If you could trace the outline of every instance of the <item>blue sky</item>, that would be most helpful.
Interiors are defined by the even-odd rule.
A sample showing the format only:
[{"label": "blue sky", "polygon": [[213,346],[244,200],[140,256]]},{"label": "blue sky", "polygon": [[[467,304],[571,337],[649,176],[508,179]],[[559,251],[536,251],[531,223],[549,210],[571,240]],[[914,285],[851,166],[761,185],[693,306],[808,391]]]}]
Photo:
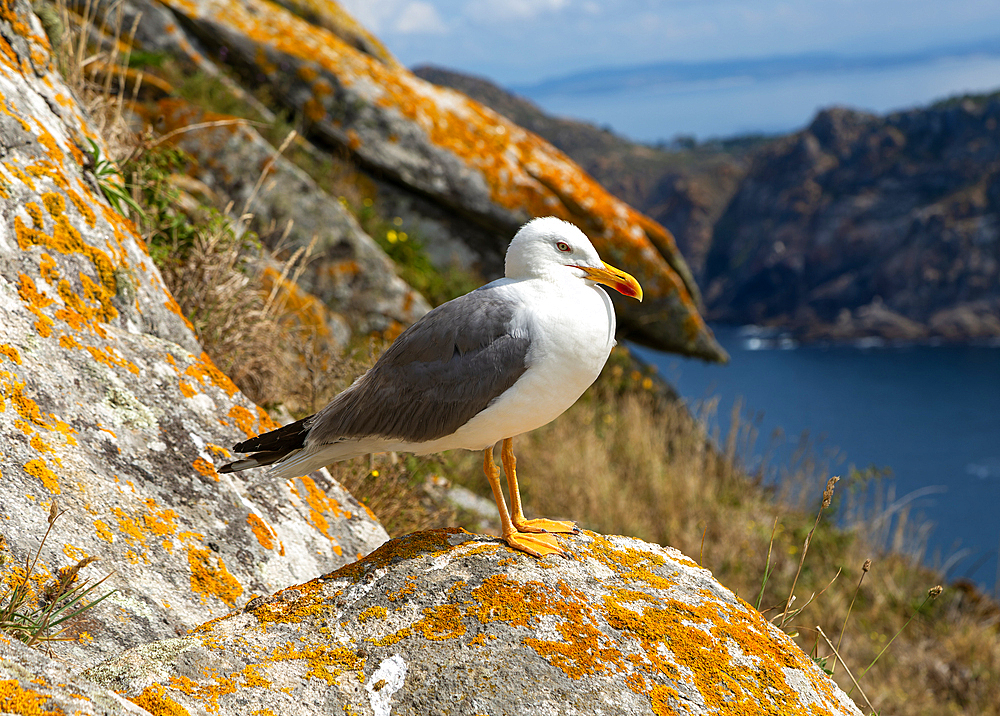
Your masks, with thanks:
[{"label": "blue sky", "polygon": [[[407,66],[430,63],[486,77],[504,86],[524,86],[586,70],[676,61],[693,62],[830,52],[850,56],[890,55],[977,42],[1000,37],[1000,0],[798,0],[620,0],[616,2],[593,0],[341,0],[343,5]],[[704,137],[756,131],[784,132],[804,125],[819,107],[840,104],[878,112],[921,104],[950,94],[1000,88],[1000,39],[994,57],[956,63],[940,62],[889,73],[855,73],[736,87],[692,86],[643,94],[642,88],[629,90],[628,96],[561,97],[530,94],[531,99],[548,111],[607,125],[632,138],[651,142],[684,133]]]},{"label": "blue sky", "polygon": [[342,5],[384,42],[405,65],[430,62],[484,75],[501,83],[520,84],[585,69],[675,60],[690,61],[825,51],[853,54],[889,53],[1000,36],[1000,3],[996,0],[838,0],[814,1],[652,0],[621,0],[614,2],[591,0],[342,0]]}]

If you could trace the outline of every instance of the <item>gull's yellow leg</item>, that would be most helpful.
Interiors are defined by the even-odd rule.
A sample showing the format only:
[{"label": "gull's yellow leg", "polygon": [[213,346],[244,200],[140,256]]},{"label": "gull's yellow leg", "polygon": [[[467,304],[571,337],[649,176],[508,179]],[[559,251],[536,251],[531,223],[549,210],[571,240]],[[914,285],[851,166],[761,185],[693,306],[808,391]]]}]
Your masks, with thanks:
[{"label": "gull's yellow leg", "polygon": [[552,535],[544,534],[528,534],[519,532],[511,520],[501,488],[499,470],[493,459],[492,448],[485,450],[483,468],[491,486],[500,516],[503,540],[512,547],[537,557],[543,557],[549,554],[565,554]]},{"label": "gull's yellow leg", "polygon": [[544,532],[565,533],[575,533],[579,531],[573,522],[569,522],[540,519],[527,520],[524,516],[516,475],[516,459],[513,452],[513,443],[512,438],[505,438],[502,443],[501,457],[506,475],[511,500],[512,516],[512,522],[519,532],[540,533]]}]

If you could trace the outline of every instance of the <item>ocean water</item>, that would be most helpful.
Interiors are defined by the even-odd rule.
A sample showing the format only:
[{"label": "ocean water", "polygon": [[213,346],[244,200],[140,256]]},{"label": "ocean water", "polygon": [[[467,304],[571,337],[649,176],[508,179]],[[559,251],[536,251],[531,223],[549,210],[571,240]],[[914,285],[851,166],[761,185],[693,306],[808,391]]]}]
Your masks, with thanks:
[{"label": "ocean water", "polygon": [[1000,346],[887,346],[872,342],[857,345],[799,346],[790,340],[749,329],[715,325],[716,336],[732,357],[730,365],[717,366],[631,345],[637,355],[656,366],[696,411],[705,399],[719,398],[716,419],[720,435],[726,436],[734,400],[742,399],[743,420],[758,421],[759,438],[745,458],[750,465],[764,459],[770,448],[772,433],[779,428],[786,436],[766,460],[774,469],[790,460],[800,434],[807,432],[817,454],[833,455],[830,474],[848,475],[848,466],[890,468],[893,475],[882,483],[910,506],[911,514],[934,524],[927,538],[926,563],[943,569],[949,579],[968,578],[994,594],[1000,581],[997,558],[1000,543]]},{"label": "ocean water", "polygon": [[528,97],[547,112],[608,126],[618,133],[637,141],[650,142],[670,139],[678,135],[690,135],[702,139],[749,133],[776,133],[794,131],[807,125],[819,109],[839,105],[879,113],[921,105],[956,94],[995,91],[1000,85],[1000,56],[971,55],[962,57],[943,58],[899,67],[824,73],[806,72],[763,80],[745,77],[735,77],[703,82],[690,82],[658,87],[634,87],[615,92],[576,94],[532,94]]}]

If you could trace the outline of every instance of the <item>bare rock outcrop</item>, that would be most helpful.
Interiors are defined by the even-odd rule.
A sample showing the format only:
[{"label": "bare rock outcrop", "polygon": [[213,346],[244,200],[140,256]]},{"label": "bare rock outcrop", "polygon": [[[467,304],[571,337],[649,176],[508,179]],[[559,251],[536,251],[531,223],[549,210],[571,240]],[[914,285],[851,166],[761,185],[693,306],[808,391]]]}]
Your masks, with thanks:
[{"label": "bare rock outcrop", "polygon": [[883,117],[838,108],[821,112],[807,129],[775,143],[761,152],[717,226],[706,266],[706,297],[711,317],[728,322],[759,323],[790,328],[810,338],[878,337],[893,340],[1000,338],[1000,186],[1000,100],[993,98],[902,112]]},{"label": "bare rock outcrop", "polygon": [[32,588],[39,589],[62,568],[96,556],[79,576],[92,580],[111,572],[103,588],[115,594],[68,626],[70,640],[51,647],[62,656],[82,665],[131,645],[184,633],[213,614],[223,614],[256,593],[267,593],[354,560],[388,538],[376,519],[324,473],[276,484],[218,475],[213,465],[227,460],[233,442],[276,426],[264,411],[249,402],[203,352],[131,224],[106,203],[83,148],[94,135],[72,95],[50,64],[48,41],[28,2],[3,4],[0,25],[0,285],[0,510],[4,548],[0,579],[6,589],[23,574],[25,559],[36,552],[54,500],[62,511],[40,556]]},{"label": "bare rock outcrop", "polygon": [[861,714],[848,697],[784,634],[681,553],[634,539],[585,533],[559,539],[572,557],[536,560],[493,540],[456,530],[438,530],[396,539],[355,564],[248,604],[244,610],[205,624],[189,636],[139,647],[88,670],[88,677],[138,703],[155,703],[191,714],[365,714],[411,716],[451,713],[519,716],[526,713],[575,714]]},{"label": "bare rock outcrop", "polygon": [[66,662],[49,658],[42,653],[0,633],[0,713],[36,716],[62,716],[67,713],[76,716],[149,716],[149,712],[115,693],[96,684],[78,674],[79,669]]}]

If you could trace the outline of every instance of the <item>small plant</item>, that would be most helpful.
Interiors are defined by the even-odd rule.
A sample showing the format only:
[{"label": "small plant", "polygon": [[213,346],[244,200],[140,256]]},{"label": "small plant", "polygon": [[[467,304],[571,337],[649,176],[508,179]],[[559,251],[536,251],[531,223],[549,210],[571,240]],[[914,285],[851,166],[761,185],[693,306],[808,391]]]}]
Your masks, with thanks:
[{"label": "small plant", "polygon": [[395,217],[390,221],[383,218],[377,213],[374,200],[368,196],[356,207],[344,197],[340,197],[341,203],[353,213],[364,230],[373,238],[397,266],[399,276],[435,306],[474,290],[483,284],[484,280],[474,272],[455,265],[439,269],[432,263],[419,233],[403,231],[404,220],[400,217]]},{"label": "small plant", "polygon": [[[65,624],[89,610],[113,594],[115,589],[89,602],[83,601],[112,575],[107,575],[89,587],[86,581],[77,582],[78,572],[84,567],[98,560],[94,557],[87,557],[68,567],[60,568],[52,580],[43,586],[40,594],[36,594],[30,584],[42,550],[55,522],[62,513],[53,500],[48,517],[48,527],[33,557],[26,559],[23,574],[17,574],[13,579],[13,585],[5,588],[0,595],[0,631],[8,634],[30,646],[43,642],[69,640],[63,636],[67,628]],[[4,538],[0,537],[0,548]]]},{"label": "small plant", "polygon": [[128,212],[123,206],[135,212],[137,218],[144,218],[144,213],[142,209],[132,196],[126,185],[122,173],[114,163],[103,156],[99,144],[88,136],[87,140],[90,146],[92,165],[91,170],[101,191],[115,210],[124,217],[128,218]]},{"label": "small plant", "polygon": [[835,484],[840,480],[839,476],[832,476],[828,480],[821,504],[812,527],[805,539],[799,562],[784,608],[778,620],[779,626],[783,628],[812,601],[815,595],[808,600],[804,606],[793,612],[788,612],[795,598],[794,593],[807,554],[816,529],[819,525],[824,510],[831,506]]}]

